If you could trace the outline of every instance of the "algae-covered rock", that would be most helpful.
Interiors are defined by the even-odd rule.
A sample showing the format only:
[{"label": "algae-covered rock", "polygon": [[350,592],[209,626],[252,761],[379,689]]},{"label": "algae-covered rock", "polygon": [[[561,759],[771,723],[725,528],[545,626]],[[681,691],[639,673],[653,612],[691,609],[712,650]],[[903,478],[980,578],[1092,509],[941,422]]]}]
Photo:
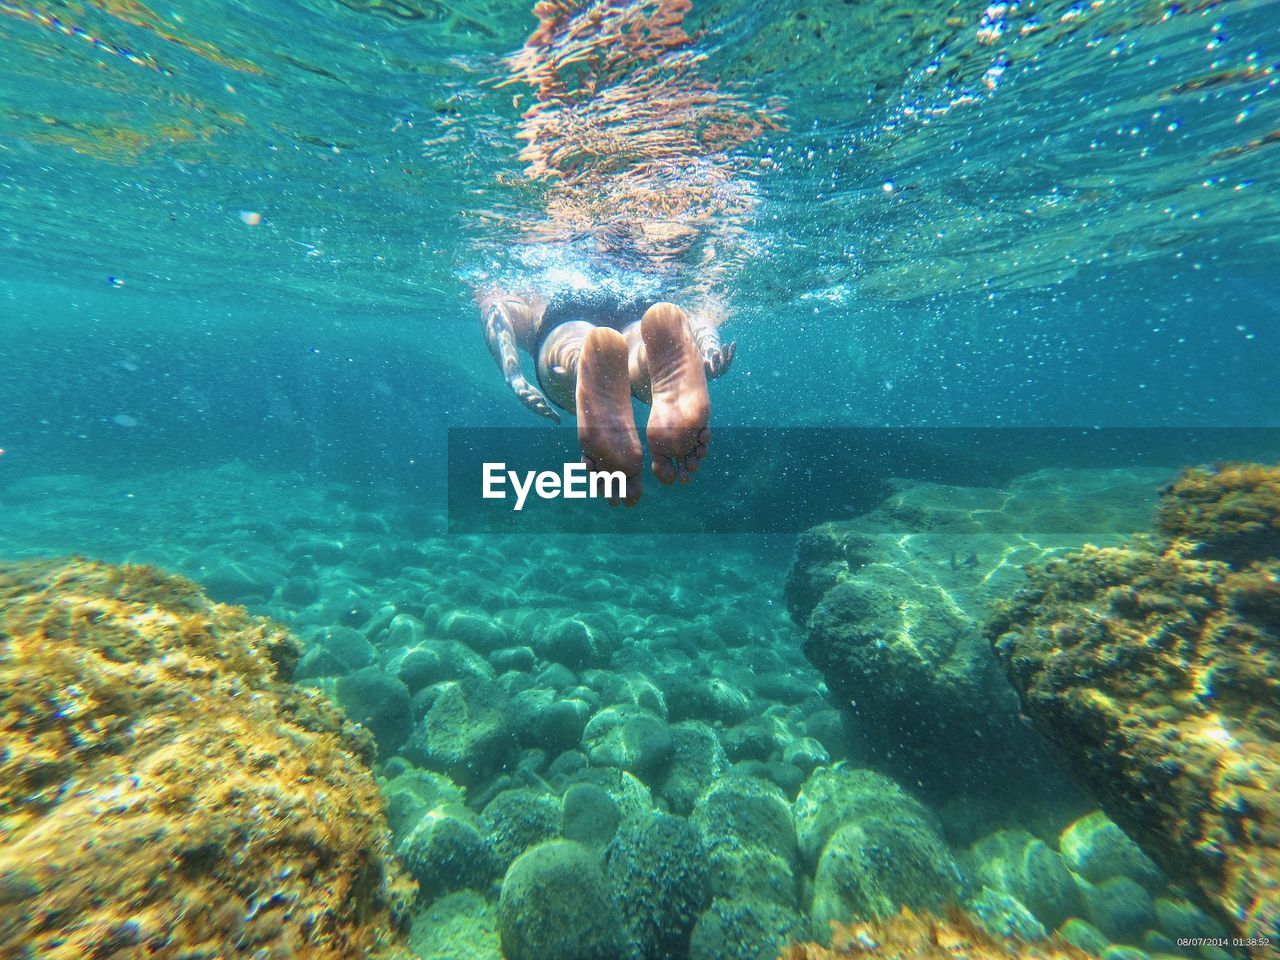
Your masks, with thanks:
[{"label": "algae-covered rock", "polygon": [[397,842],[431,810],[448,805],[463,806],[466,792],[443,774],[411,767],[398,773],[381,786],[386,806],[387,818],[393,837]]},{"label": "algae-covered rock", "polygon": [[566,840],[552,840],[524,852],[512,865],[503,881],[499,909],[502,950],[506,960],[614,960],[624,952],[626,940],[618,906],[608,889],[596,856],[583,846]]},{"label": "algae-covered rock", "polygon": [[982,839],[973,845],[971,852],[971,871],[975,881],[1014,897],[1028,908],[1045,927],[1052,929],[1072,915],[1080,915],[1083,903],[1076,881],[1062,856],[1042,841],[1021,830],[1003,830]]},{"label": "algae-covered rock", "polygon": [[1108,937],[1086,920],[1076,917],[1071,917],[1058,930],[1059,935],[1068,942],[1078,947],[1087,953],[1100,957],[1105,950],[1111,945]]},{"label": "algae-covered rock", "polygon": [[375,738],[380,759],[391,756],[401,748],[410,735],[413,724],[410,709],[410,693],[404,683],[372,666],[337,679],[336,698],[350,718],[368,728]]},{"label": "algae-covered rock", "polygon": [[739,847],[745,845],[757,846],[774,854],[790,865],[796,859],[796,841],[789,803],[778,789],[755,778],[729,777],[713,785],[696,805],[690,819],[700,830],[709,850],[713,851],[722,846]]},{"label": "algae-covered rock", "polygon": [[1246,565],[1260,559],[1280,557],[1280,467],[1248,463],[1227,463],[1208,469],[1189,469],[1164,491],[1156,516],[1156,528],[1164,537],[1191,542],[1193,555],[1223,561],[1233,565]]},{"label": "algae-covered rock", "polygon": [[716,899],[699,918],[692,934],[689,952],[689,960],[776,960],[782,950],[802,930],[802,920],[795,912],[775,903],[730,899]]},{"label": "algae-covered rock", "polygon": [[1114,876],[1094,885],[1082,881],[1081,888],[1087,918],[1113,942],[1134,945],[1140,944],[1144,933],[1156,923],[1153,899],[1146,889],[1128,877]]},{"label": "algae-covered rock", "polygon": [[1059,937],[1031,941],[996,936],[959,911],[953,911],[944,919],[936,915],[904,908],[895,916],[871,921],[833,924],[829,948],[816,943],[794,943],[779,955],[778,960],[942,960],[1089,960],[1095,956]]},{"label": "algae-covered rock", "polygon": [[469,786],[481,783],[495,774],[511,756],[516,742],[505,695],[496,684],[475,676],[440,684],[425,715],[415,727],[404,751],[406,756],[425,767],[445,773],[458,782]]},{"label": "algae-covered rock", "polygon": [[804,784],[794,803],[795,827],[799,848],[805,862],[811,867],[815,866],[827,840],[844,822],[870,816],[887,817],[902,817],[923,821],[936,829],[936,819],[929,810],[894,781],[877,772],[839,764],[815,769]]},{"label": "algae-covered rock", "polygon": [[562,800],[561,832],[565,838],[593,847],[603,847],[611,841],[619,825],[620,815],[618,806],[606,790],[596,784],[580,783],[571,786],[565,793]]},{"label": "algae-covered rock", "polygon": [[562,812],[561,803],[553,796],[527,789],[511,789],[500,792],[485,806],[482,819],[487,835],[490,839],[499,862],[504,871],[512,861],[527,849],[559,834]]},{"label": "algae-covered rock", "polygon": [[640,960],[660,960],[664,958],[685,956],[693,926],[709,901],[706,855],[697,829],[681,818],[658,813],[647,820],[623,825],[616,833],[606,852],[605,873],[620,906],[624,924],[634,956]]},{"label": "algae-covered rock", "polygon": [[467,889],[483,892],[500,873],[500,864],[492,842],[470,811],[459,805],[451,804],[436,807],[427,812],[405,834],[398,844],[397,851],[404,865],[418,882],[421,902],[430,903],[443,895]]},{"label": "algae-covered rock", "polygon": [[832,921],[891,917],[903,906],[937,911],[964,899],[966,880],[947,847],[924,820],[872,817],[846,822],[831,835],[823,849],[816,868],[811,919],[815,935],[822,935]]},{"label": "algae-covered rock", "polygon": [[1047,938],[1048,933],[1042,922],[1018,899],[1006,892],[983,886],[979,894],[965,903],[965,910],[987,933],[997,938],[1016,938],[1027,942]]},{"label": "algae-covered rock", "polygon": [[700,721],[685,721],[672,726],[672,755],[666,776],[659,789],[672,811],[681,815],[689,815],[699,797],[729,769],[729,763],[719,739],[712,728]]},{"label": "algae-covered rock", "polygon": [[410,946],[417,960],[503,960],[498,929],[497,908],[476,892],[468,890],[442,897],[415,917],[410,938]]},{"label": "algae-covered rock", "polygon": [[646,782],[654,782],[664,770],[672,754],[673,744],[672,736],[666,722],[640,707],[614,706],[601,711],[587,723],[582,735],[590,762],[595,766],[615,767],[632,773]]},{"label": "algae-covered rock", "polygon": [[399,953],[397,928],[413,895],[392,855],[378,790],[368,766],[374,744],[323,697],[286,683],[299,656],[298,642],[271,621],[210,602],[194,583],[147,568],[71,560],[0,566],[0,853],[5,903],[0,921],[0,955],[65,960],[153,955],[230,956],[245,953],[348,960]]},{"label": "algae-covered rock", "polygon": [[1161,509],[1162,529],[1179,537],[1168,544],[1139,539],[1124,548],[1086,548],[1033,569],[1030,585],[994,616],[987,632],[1028,714],[1097,797],[1106,813],[1177,882],[1192,884],[1204,903],[1245,936],[1280,935],[1280,746],[1280,564],[1270,511],[1280,488],[1280,467],[1238,467],[1191,472],[1171,488]]},{"label": "algae-covered rock", "polygon": [[1113,876],[1126,876],[1152,889],[1161,885],[1162,878],[1155,864],[1120,828],[1100,811],[1095,811],[1073,822],[1062,833],[1059,839],[1059,849],[1072,871],[1091,883],[1099,883]]}]

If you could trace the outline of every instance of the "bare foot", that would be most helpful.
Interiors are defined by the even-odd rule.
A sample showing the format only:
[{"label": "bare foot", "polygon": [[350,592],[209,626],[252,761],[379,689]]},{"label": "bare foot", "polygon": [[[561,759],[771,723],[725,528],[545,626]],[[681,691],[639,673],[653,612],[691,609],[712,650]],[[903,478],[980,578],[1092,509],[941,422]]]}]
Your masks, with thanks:
[{"label": "bare foot", "polygon": [[[617,330],[597,327],[587,332],[584,338],[577,372],[576,401],[579,440],[588,469],[594,471],[622,471],[626,477],[626,495],[623,499],[630,507],[640,499],[643,453],[634,420],[628,371],[628,348],[624,337]],[[616,506],[620,499],[611,497],[610,503]]]},{"label": "bare foot", "polygon": [[681,309],[670,303],[656,303],[646,312],[641,321],[641,333],[645,347],[652,394],[651,407],[646,433],[654,473],[662,483],[670,485],[678,479],[687,482],[706,456],[709,439],[709,398],[703,361],[692,336],[686,316]]}]

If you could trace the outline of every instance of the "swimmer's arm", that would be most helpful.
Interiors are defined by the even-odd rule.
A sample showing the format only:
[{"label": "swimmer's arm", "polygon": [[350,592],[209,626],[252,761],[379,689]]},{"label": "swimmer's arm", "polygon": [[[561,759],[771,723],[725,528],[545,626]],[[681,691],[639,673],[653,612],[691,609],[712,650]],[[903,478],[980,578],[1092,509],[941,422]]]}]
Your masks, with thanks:
[{"label": "swimmer's arm", "polygon": [[703,360],[707,378],[714,379],[723,375],[728,371],[736,351],[736,340],[723,345],[719,331],[719,323],[713,310],[701,309],[688,314],[692,335],[698,350]]},{"label": "swimmer's arm", "polygon": [[560,418],[541,391],[527,380],[522,369],[518,350],[516,330],[508,314],[508,305],[495,300],[483,303],[481,315],[484,335],[492,356],[502,372],[509,387],[527,409],[556,423],[560,423]]}]

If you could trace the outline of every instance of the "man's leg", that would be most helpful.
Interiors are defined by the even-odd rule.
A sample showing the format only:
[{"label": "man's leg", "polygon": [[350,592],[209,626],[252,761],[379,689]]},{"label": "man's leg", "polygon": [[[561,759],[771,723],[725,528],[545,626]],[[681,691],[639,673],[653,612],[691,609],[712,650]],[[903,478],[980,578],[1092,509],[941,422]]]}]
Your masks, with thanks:
[{"label": "man's leg", "polygon": [[628,372],[628,349],[626,340],[615,330],[575,320],[560,326],[551,332],[539,352],[538,363],[541,382],[553,402],[577,414],[579,440],[587,467],[594,471],[621,471],[626,477],[625,503],[632,506],[640,498],[643,455],[631,405],[631,388]]}]

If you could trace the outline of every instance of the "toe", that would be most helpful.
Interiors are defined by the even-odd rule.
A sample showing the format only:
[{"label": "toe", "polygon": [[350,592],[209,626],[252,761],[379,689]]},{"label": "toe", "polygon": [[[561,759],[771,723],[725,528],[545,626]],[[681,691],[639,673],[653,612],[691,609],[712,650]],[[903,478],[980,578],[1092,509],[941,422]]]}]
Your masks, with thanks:
[{"label": "toe", "polygon": [[652,468],[655,475],[663,485],[672,485],[676,479],[676,472],[674,464],[670,457],[660,456],[652,459]]}]

